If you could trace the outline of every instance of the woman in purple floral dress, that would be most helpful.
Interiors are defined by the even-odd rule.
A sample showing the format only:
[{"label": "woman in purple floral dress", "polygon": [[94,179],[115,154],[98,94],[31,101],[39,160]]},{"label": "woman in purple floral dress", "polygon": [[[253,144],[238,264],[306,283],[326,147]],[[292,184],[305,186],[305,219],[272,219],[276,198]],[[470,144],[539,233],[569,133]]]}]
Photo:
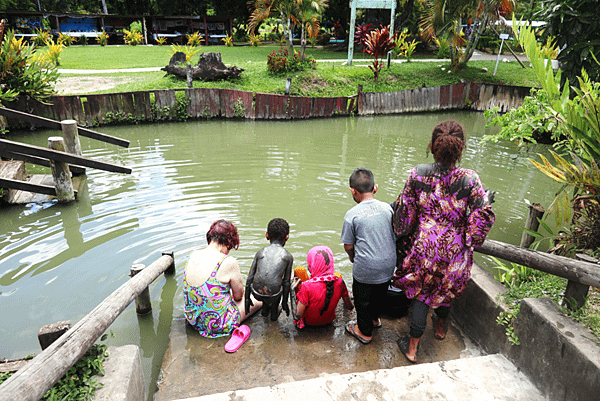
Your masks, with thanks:
[{"label": "woman in purple floral dress", "polygon": [[482,244],[494,221],[494,215],[478,175],[474,171],[457,167],[466,143],[463,128],[457,121],[445,121],[435,126],[429,146],[436,163],[418,165],[411,172],[403,191],[399,196],[394,210],[393,221],[394,232],[398,235],[411,235],[414,239],[410,250],[393,277],[394,286],[401,288],[412,301],[410,335],[398,340],[398,345],[409,361],[416,362],[418,345],[425,328],[429,308],[435,308],[435,338],[444,339],[447,331],[447,320],[452,302],[461,296],[469,280],[473,258],[473,248]]}]

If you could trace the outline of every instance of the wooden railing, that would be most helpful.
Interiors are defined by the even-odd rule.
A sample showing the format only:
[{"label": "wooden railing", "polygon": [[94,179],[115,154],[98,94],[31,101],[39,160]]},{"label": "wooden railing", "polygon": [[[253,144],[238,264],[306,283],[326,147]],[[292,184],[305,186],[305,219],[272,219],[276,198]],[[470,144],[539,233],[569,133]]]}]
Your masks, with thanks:
[{"label": "wooden railing", "polygon": [[46,393],[87,351],[107,329],[127,306],[137,297],[162,273],[175,274],[174,255],[165,253],[159,259],[135,275],[111,294],[93,310],[47,348],[20,369],[0,386],[0,401],[36,401],[42,398]]}]

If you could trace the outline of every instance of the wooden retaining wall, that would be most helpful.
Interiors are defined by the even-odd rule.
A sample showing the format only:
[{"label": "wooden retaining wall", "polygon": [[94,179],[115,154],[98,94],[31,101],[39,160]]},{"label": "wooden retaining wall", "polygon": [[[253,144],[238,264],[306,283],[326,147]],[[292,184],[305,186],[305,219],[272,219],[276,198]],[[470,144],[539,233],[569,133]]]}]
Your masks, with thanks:
[{"label": "wooden retaining wall", "polygon": [[453,109],[468,109],[483,111],[498,106],[501,112],[506,112],[521,105],[525,97],[529,95],[531,88],[523,87],[494,85],[473,83],[456,84],[399,91],[378,93],[364,92],[359,93],[358,100],[358,115],[395,114],[413,112],[420,112]]},{"label": "wooden retaining wall", "polygon": [[[233,90],[204,88],[159,90],[105,94],[54,96],[50,99],[51,105],[47,105],[31,100],[21,100],[8,104],[8,108],[26,112],[59,121],[70,119],[76,120],[78,125],[87,127],[112,124],[129,124],[133,123],[215,118],[270,119],[300,119],[345,116],[355,113],[359,115],[394,114],[451,109],[471,109],[481,111],[498,106],[502,112],[518,107],[529,93],[530,88],[472,83],[462,83],[450,85],[379,93],[361,92],[354,96],[346,97],[314,98],[237,91]],[[8,120],[9,127],[24,127],[21,122]]]}]

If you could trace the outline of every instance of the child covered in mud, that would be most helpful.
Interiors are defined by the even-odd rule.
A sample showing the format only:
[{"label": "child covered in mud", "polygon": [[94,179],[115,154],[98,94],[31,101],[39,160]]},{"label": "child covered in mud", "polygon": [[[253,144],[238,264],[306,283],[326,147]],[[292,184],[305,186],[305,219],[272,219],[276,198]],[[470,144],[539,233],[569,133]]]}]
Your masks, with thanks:
[{"label": "child covered in mud", "polygon": [[290,283],[293,261],[293,257],[284,247],[289,235],[289,226],[286,220],[279,218],[274,218],[268,224],[266,235],[266,239],[270,241],[269,245],[258,251],[252,263],[246,284],[245,303],[245,309],[249,311],[253,303],[250,297],[251,293],[258,301],[263,301],[262,316],[270,316],[272,321],[276,321],[280,313],[279,306],[280,302],[283,309],[289,317],[290,310],[287,301],[290,294]]},{"label": "child covered in mud", "polygon": [[[339,273],[335,273],[333,253],[329,247],[325,246],[316,246],[309,251],[307,257],[307,264],[311,277],[302,283],[297,293],[297,311],[294,317],[294,322],[298,328],[302,328],[306,325],[311,326],[322,326],[332,323],[336,316],[335,311],[341,297],[347,310],[351,310],[355,307],[350,297],[346,285]],[[295,286],[301,279],[296,279]]]}]

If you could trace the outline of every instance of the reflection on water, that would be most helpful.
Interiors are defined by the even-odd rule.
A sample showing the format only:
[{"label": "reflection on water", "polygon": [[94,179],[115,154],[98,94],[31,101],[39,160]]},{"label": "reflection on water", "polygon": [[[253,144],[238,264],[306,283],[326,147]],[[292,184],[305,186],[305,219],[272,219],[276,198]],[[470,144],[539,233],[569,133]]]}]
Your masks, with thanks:
[{"label": "reflection on water", "polygon": [[[130,266],[136,263],[150,264],[165,251],[174,251],[177,270],[175,277],[159,277],[150,289],[154,309],[152,315],[137,317],[132,305],[111,325],[108,343],[117,345],[132,343],[140,345],[146,379],[152,391],[168,339],[172,317],[182,315],[181,281],[185,264],[191,251],[205,245],[205,232],[214,220],[221,218],[233,221],[239,227],[241,248],[233,253],[246,274],[256,250],[268,244],[264,236],[268,220],[283,216],[291,225],[291,235],[286,247],[293,255],[297,265],[305,264],[306,253],[313,245],[329,245],[334,252],[336,266],[350,280],[351,267],[339,239],[343,216],[354,203],[348,190],[348,177],[357,166],[373,170],[379,189],[376,197],[388,203],[396,199],[410,170],[415,164],[432,161],[425,151],[432,128],[439,121],[454,117],[465,126],[470,139],[461,165],[478,171],[486,188],[496,190],[496,223],[490,234],[492,239],[518,244],[527,211],[526,199],[548,205],[556,188],[550,180],[531,166],[515,164],[515,148],[510,144],[480,144],[485,122],[481,114],[467,112],[284,122],[216,121],[106,128],[101,131],[132,141],[129,150],[81,138],[84,156],[129,166],[133,171],[130,176],[88,169],[87,182],[76,203],[68,205],[50,203],[4,208],[0,225],[0,297],[3,324],[0,329],[0,357],[13,358],[39,352],[36,336],[39,327],[62,320],[76,322],[127,280]],[[38,131],[12,135],[10,139],[43,146],[52,133]]]}]

